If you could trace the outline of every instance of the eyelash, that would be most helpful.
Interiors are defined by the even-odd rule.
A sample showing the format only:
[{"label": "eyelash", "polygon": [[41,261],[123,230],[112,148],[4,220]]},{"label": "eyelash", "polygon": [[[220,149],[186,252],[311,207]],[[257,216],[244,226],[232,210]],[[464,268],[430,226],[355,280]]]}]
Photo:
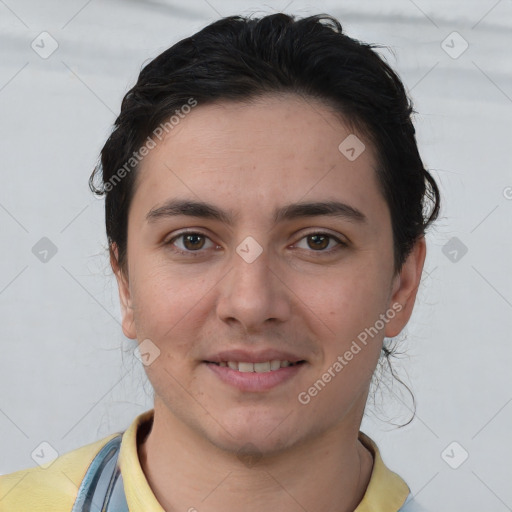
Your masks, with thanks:
[{"label": "eyelash", "polygon": [[[313,231],[302,236],[299,240],[299,242],[308,237],[315,235],[325,236],[332,240],[336,241],[337,245],[329,250],[320,250],[316,251],[312,250],[306,250],[316,256],[320,256],[333,253],[334,252],[348,246],[348,244],[344,242],[337,237],[329,233],[320,231]],[[198,250],[197,251],[183,250],[175,247],[173,242],[183,237],[189,235],[198,235],[211,241],[211,239],[206,235],[200,232],[194,231],[187,231],[179,233],[163,245],[169,246],[173,252],[184,255],[195,257],[201,256],[204,251]]]}]

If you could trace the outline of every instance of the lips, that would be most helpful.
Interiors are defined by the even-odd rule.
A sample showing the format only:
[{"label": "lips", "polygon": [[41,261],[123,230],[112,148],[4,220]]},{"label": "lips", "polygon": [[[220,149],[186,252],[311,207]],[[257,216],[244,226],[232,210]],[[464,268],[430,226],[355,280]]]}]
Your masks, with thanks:
[{"label": "lips", "polygon": [[271,349],[257,351],[237,350],[222,351],[208,356],[203,362],[221,381],[244,392],[262,392],[267,391],[293,378],[307,362],[304,358],[290,352]]},{"label": "lips", "polygon": [[253,372],[258,373],[264,373],[277,370],[302,363],[303,361],[291,362],[287,360],[268,360],[270,361],[252,363],[247,361],[221,361],[220,363],[210,362],[221,367],[228,367],[243,373],[249,373]]},{"label": "lips", "polygon": [[[233,369],[227,366],[220,366],[220,364],[209,362],[204,362],[205,367],[222,382],[239,391],[257,393],[266,392],[293,379],[297,374],[301,372],[305,365],[303,362],[298,362],[288,366],[273,370],[261,372],[253,371],[242,371]],[[259,363],[247,363],[252,366]],[[243,362],[237,364],[240,366]]]},{"label": "lips", "polygon": [[[266,363],[270,363],[271,367],[268,371],[272,370],[272,362],[277,370],[277,360],[282,368],[281,363],[288,366],[305,360],[304,358],[290,352],[269,349],[261,350],[257,352],[252,352],[245,350],[239,350],[235,349],[231,350],[218,352],[205,358],[205,362],[220,364],[232,362],[238,364],[243,364],[242,368],[248,368],[245,364]],[[254,368],[248,371],[255,371]]]}]

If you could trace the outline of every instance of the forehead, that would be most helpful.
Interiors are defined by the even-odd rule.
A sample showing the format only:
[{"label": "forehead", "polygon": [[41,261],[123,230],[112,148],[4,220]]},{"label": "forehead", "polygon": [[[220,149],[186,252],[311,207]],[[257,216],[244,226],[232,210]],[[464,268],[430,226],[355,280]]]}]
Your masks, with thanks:
[{"label": "forehead", "polygon": [[314,199],[344,200],[371,214],[386,216],[387,207],[380,193],[375,169],[376,161],[373,148],[361,134],[356,133],[334,112],[321,102],[292,95],[272,95],[249,102],[225,102],[195,106],[143,160],[138,173],[135,196],[149,208],[174,196],[196,197],[209,202],[230,202],[234,208],[274,211],[279,204]]}]

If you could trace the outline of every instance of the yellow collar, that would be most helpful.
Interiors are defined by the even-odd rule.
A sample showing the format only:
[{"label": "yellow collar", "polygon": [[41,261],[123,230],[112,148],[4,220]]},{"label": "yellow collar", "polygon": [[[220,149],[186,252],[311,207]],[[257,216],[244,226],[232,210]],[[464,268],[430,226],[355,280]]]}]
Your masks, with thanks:
[{"label": "yellow collar", "polygon": [[[137,450],[137,433],[142,424],[152,420],[154,413],[154,408],[138,416],[124,433],[120,450],[119,461],[123,478],[127,502],[131,512],[165,512],[154,495],[141,468]],[[354,512],[396,512],[404,503],[409,493],[409,488],[401,477],[386,467],[382,459],[377,445],[365,434],[360,431],[359,439],[372,454],[374,461],[371,477],[363,499]]]}]

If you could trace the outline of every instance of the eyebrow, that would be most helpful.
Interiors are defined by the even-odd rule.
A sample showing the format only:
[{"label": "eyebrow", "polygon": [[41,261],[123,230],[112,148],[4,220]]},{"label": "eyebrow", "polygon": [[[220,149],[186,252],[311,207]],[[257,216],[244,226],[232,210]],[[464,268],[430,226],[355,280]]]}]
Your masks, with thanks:
[{"label": "eyebrow", "polygon": [[[342,218],[349,221],[361,223],[367,223],[368,219],[361,211],[347,204],[338,201],[312,202],[292,203],[276,209],[274,212],[274,223],[302,218],[317,216],[328,216]],[[221,209],[214,205],[205,202],[180,199],[171,199],[161,206],[153,208],[147,213],[146,217],[147,223],[152,223],[164,218],[172,217],[181,215],[216,220],[232,226],[236,217],[232,212]]]}]

